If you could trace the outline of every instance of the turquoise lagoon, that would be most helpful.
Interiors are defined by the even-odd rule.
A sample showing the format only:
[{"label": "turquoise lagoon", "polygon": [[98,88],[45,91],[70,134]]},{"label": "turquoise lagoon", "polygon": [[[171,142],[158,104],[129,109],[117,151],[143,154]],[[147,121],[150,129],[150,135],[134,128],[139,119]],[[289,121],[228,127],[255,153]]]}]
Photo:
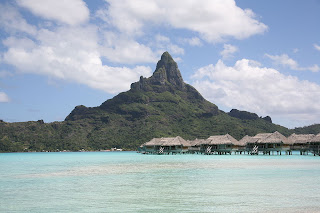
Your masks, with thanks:
[{"label": "turquoise lagoon", "polygon": [[144,155],[133,152],[83,152],[81,153],[16,153],[0,154],[0,212],[167,212],[312,212],[320,212],[320,157],[293,155],[258,156],[240,155]]}]

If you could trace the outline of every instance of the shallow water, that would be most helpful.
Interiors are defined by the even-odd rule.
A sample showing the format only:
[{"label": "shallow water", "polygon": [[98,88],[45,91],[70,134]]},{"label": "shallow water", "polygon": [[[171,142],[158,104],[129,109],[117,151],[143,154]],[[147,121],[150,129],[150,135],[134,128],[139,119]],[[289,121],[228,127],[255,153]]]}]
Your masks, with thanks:
[{"label": "shallow water", "polygon": [[0,212],[320,212],[320,194],[319,190],[320,176],[320,157],[293,155],[270,156],[228,155],[221,156],[217,155],[144,155],[133,152],[87,152],[83,153],[18,153],[0,154]]}]

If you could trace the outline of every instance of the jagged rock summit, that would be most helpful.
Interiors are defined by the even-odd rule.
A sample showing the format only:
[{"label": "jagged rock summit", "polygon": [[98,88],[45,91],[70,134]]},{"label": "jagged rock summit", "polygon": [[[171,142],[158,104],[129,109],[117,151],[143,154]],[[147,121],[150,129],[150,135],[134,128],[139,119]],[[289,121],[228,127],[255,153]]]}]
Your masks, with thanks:
[{"label": "jagged rock summit", "polygon": [[153,74],[150,78],[143,78],[141,75],[139,82],[134,83],[131,85],[131,89],[134,90],[139,90],[148,91],[152,90],[151,85],[156,87],[152,89],[156,91],[162,92],[165,90],[171,90],[175,89],[182,90],[186,90],[184,81],[176,63],[168,52],[164,52],[161,57],[157,64],[156,69]]}]

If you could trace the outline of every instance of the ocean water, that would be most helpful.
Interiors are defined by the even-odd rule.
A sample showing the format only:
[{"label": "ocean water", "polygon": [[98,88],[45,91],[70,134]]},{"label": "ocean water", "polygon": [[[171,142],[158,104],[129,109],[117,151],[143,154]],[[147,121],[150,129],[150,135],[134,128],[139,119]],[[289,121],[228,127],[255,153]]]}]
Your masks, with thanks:
[{"label": "ocean water", "polygon": [[84,152],[80,153],[16,153],[0,154],[0,212],[123,212],[258,212],[320,212],[320,157],[293,155],[258,156],[240,155],[165,155],[144,155],[133,152]]}]

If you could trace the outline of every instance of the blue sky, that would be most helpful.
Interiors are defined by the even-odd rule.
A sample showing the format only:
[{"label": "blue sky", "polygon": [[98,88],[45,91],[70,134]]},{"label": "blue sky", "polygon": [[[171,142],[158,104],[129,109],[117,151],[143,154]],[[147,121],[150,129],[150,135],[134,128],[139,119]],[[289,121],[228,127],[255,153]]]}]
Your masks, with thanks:
[{"label": "blue sky", "polygon": [[42,119],[46,122],[62,121],[76,105],[97,106],[119,93],[129,89],[131,83],[137,81],[141,75],[149,77],[155,69],[156,63],[164,51],[168,51],[177,62],[184,80],[200,91],[203,96],[223,110],[228,111],[233,108],[254,112],[261,116],[270,115],[274,122],[290,128],[320,123],[320,106],[317,102],[320,98],[320,30],[318,22],[320,18],[320,1],[314,0],[305,1],[285,0],[280,1],[228,0],[191,0],[187,1],[151,0],[96,0],[92,1],[74,0],[63,1],[47,0],[0,0],[0,119],[9,122],[16,122]]}]

